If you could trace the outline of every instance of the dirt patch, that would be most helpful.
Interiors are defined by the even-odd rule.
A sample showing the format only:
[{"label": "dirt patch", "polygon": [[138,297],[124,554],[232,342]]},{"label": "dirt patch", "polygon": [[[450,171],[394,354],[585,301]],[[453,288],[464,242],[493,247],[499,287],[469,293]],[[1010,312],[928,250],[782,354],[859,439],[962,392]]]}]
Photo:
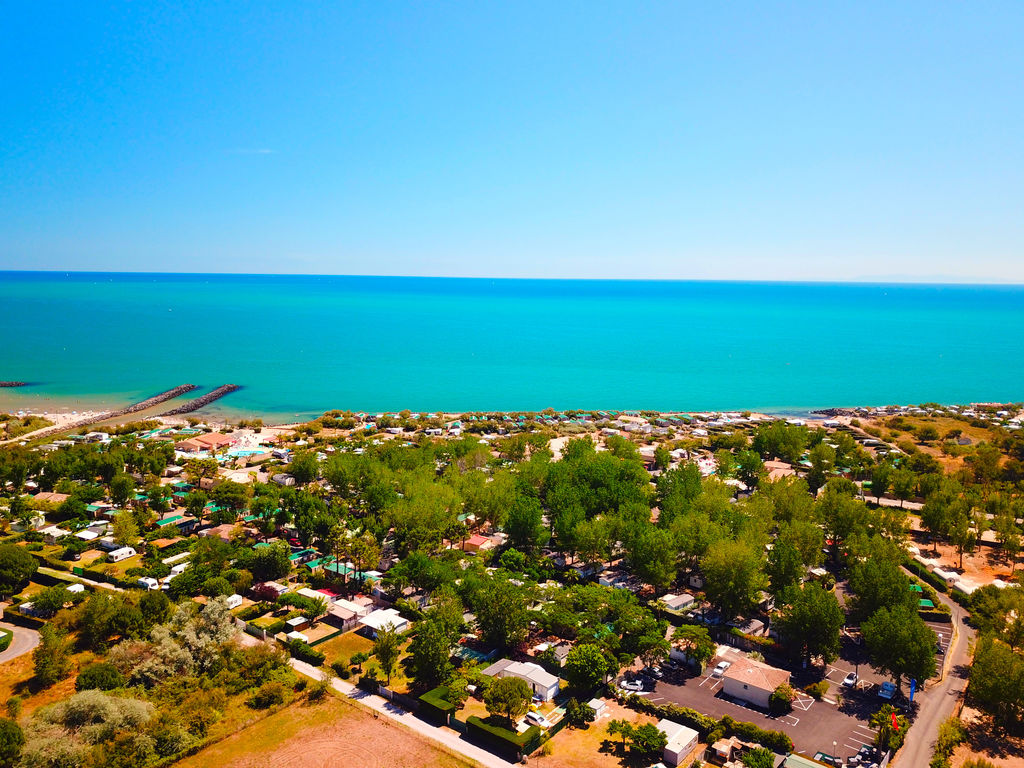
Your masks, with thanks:
[{"label": "dirt patch", "polygon": [[981,758],[987,760],[999,768],[1020,768],[1024,763],[1024,737],[1000,733],[992,724],[989,718],[973,708],[965,707],[961,714],[961,719],[967,727],[969,736],[967,742],[956,749],[951,758],[951,768],[960,768],[967,760]]},{"label": "dirt patch", "polygon": [[418,768],[422,766],[438,766],[442,768],[468,768],[471,764],[437,748],[417,735],[383,717],[377,718],[351,704],[332,697],[317,706],[293,705],[176,764],[184,768],[204,768],[209,765],[224,768],[329,768],[342,765],[364,768]]},{"label": "dirt patch", "polygon": [[[965,553],[963,557],[963,568],[960,567],[960,559],[955,546],[943,543],[925,542],[926,534],[920,531],[920,520],[911,517],[915,542],[920,549],[923,557],[934,558],[937,549],[941,568],[961,573],[967,580],[979,586],[990,584],[996,577],[1009,582],[1012,578],[1010,561],[1003,556],[1001,547],[981,541],[973,553]],[[1018,555],[1014,575],[1021,570],[1024,560]]]}]

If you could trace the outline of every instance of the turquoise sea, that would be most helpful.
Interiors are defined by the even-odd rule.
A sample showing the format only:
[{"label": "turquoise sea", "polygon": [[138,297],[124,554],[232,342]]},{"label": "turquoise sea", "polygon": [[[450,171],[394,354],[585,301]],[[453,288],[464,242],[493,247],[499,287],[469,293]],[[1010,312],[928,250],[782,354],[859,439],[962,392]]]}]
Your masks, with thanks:
[{"label": "turquoise sea", "polygon": [[314,415],[332,408],[359,410],[501,410],[554,408],[801,411],[828,406],[919,402],[1024,401],[1024,287],[803,284],[723,282],[513,280],[369,277],[0,272],[0,380],[25,380],[30,386],[0,392],[3,408],[89,407],[124,404],[187,382],[209,389],[230,382],[244,387],[208,409],[221,414],[259,413],[282,419]]}]

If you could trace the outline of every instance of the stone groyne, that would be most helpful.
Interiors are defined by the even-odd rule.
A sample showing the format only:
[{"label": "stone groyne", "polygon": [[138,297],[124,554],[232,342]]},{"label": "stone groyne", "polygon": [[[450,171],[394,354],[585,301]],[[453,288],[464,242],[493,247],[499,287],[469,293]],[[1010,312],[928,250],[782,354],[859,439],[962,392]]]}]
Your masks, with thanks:
[{"label": "stone groyne", "polygon": [[36,439],[56,434],[68,432],[99,422],[142,411],[192,391],[198,387],[193,384],[184,384],[123,408],[107,412],[103,412],[72,422],[45,428],[19,437],[17,440]]},{"label": "stone groyne", "polygon": [[220,386],[206,394],[192,400],[175,409],[159,414],[161,416],[171,416],[180,415],[193,412],[241,388],[240,385],[229,384]]},{"label": "stone groyne", "polygon": [[28,383],[27,382],[21,381],[0,381],[0,388],[12,388],[24,386]]}]

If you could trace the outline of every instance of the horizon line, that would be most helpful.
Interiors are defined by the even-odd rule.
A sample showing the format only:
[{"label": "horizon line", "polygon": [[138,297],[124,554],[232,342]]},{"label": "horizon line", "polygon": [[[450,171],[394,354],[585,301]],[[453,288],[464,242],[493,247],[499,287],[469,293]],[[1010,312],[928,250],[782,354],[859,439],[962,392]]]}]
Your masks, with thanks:
[{"label": "horizon line", "polygon": [[985,282],[983,278],[972,282],[958,281],[954,279],[916,280],[876,278],[832,279],[780,279],[776,280],[760,278],[739,279],[734,278],[606,277],[524,277],[502,276],[443,275],[290,272],[282,273],[240,272],[218,272],[99,270],[53,269],[6,269],[0,269],[0,274],[144,275],[157,276],[248,277],[271,277],[290,278],[323,277],[385,279],[463,280],[489,281],[604,282],[715,283],[751,283],[773,285],[851,285],[874,286],[1001,287],[1024,287],[1024,282]]}]

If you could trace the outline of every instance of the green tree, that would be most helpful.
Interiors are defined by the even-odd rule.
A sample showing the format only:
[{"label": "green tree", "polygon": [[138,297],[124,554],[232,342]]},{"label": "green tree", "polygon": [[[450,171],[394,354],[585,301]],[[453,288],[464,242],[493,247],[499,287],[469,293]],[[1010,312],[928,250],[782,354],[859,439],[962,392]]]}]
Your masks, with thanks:
[{"label": "green tree", "polygon": [[64,637],[57,632],[51,624],[47,623],[39,631],[39,644],[33,651],[34,676],[39,685],[43,687],[50,687],[66,677],[70,670],[70,661],[68,644]]},{"label": "green tree", "polygon": [[295,454],[291,463],[288,467],[288,473],[292,475],[295,479],[297,484],[301,485],[305,485],[316,479],[319,473],[319,463],[314,452],[309,451],[303,451]]},{"label": "green tree", "polygon": [[18,591],[21,587],[36,571],[38,567],[38,561],[24,548],[14,544],[0,544],[0,597],[10,595]]},{"label": "green tree", "polygon": [[714,657],[717,651],[717,644],[711,639],[707,628],[695,625],[683,625],[675,629],[672,638],[672,643],[702,668]]},{"label": "green tree", "polygon": [[395,668],[400,652],[400,638],[392,626],[388,625],[379,630],[373,646],[373,653],[386,676],[388,684]]},{"label": "green tree", "polygon": [[25,736],[17,723],[9,719],[0,719],[0,768],[12,768],[17,764],[25,743]]},{"label": "green tree", "polygon": [[793,602],[784,608],[778,621],[777,628],[789,647],[809,662],[812,657],[820,656],[826,664],[837,658],[840,648],[840,633],[846,618],[834,594],[816,584],[808,584],[795,592]]},{"label": "green tree", "polygon": [[582,643],[573,647],[567,655],[563,671],[564,676],[571,686],[580,691],[589,691],[603,681],[608,673],[608,662],[602,651],[597,645],[589,643]]},{"label": "green tree", "polygon": [[742,764],[748,768],[773,768],[775,757],[774,753],[770,750],[763,747],[759,747],[744,753],[741,757]]},{"label": "green tree", "polygon": [[[881,749],[895,752],[902,746],[909,723],[905,716],[897,713],[896,709],[891,704],[887,704],[869,718],[869,723],[876,731],[875,744]],[[892,724],[895,719],[896,725]]]},{"label": "green tree", "polygon": [[442,624],[435,620],[426,619],[418,623],[414,637],[410,645],[410,656],[409,663],[412,676],[418,686],[428,689],[433,688],[442,683],[452,671],[452,666],[450,661],[452,645],[451,637]]},{"label": "green tree", "polygon": [[139,539],[139,530],[134,517],[130,511],[121,511],[114,516],[113,525],[113,537],[115,542],[121,546],[130,546],[136,544]]},{"label": "green tree", "polygon": [[979,640],[970,672],[970,693],[973,699],[1005,726],[1019,724],[1024,716],[1024,655],[1016,651],[1006,643],[990,634],[986,634]]},{"label": "green tree", "polygon": [[484,696],[484,700],[487,710],[491,715],[502,716],[511,721],[515,720],[526,713],[532,694],[530,687],[524,680],[514,677],[503,677],[492,682]]},{"label": "green tree", "polygon": [[134,481],[132,477],[125,473],[121,473],[114,476],[110,482],[110,494],[112,502],[118,506],[124,506],[134,495]]},{"label": "green tree", "polygon": [[722,613],[723,617],[730,619],[755,607],[761,590],[767,583],[761,568],[761,558],[758,552],[745,543],[726,539],[718,541],[711,545],[706,556],[701,561],[701,569],[704,575],[705,593],[709,601]]},{"label": "green tree", "polygon": [[538,500],[534,497],[518,494],[508,514],[506,529],[510,544],[520,550],[528,553],[547,542],[548,532],[543,523],[543,511]]},{"label": "green tree", "polygon": [[248,567],[257,581],[267,581],[282,578],[291,571],[291,550],[287,543],[282,541],[276,541],[265,547],[260,547],[252,551],[249,560]]},{"label": "green tree", "polygon": [[1021,531],[1016,522],[1017,512],[1009,507],[997,514],[993,522],[993,527],[1005,558],[1009,561],[1011,568],[1011,578],[1015,569],[1017,557],[1021,549]]},{"label": "green tree", "polygon": [[77,676],[75,688],[79,691],[90,689],[96,689],[107,691],[119,688],[125,685],[125,678],[117,668],[112,664],[104,662],[94,662],[84,667]]},{"label": "green tree", "polygon": [[593,708],[586,703],[582,703],[571,697],[566,704],[565,715],[568,725],[573,728],[586,729],[596,718],[596,714]]},{"label": "green tree", "polygon": [[675,580],[677,553],[674,540],[670,532],[646,523],[639,525],[640,530],[630,537],[626,546],[628,562],[633,573],[643,581],[660,591],[668,587]]},{"label": "green tree", "polygon": [[524,590],[505,579],[494,578],[473,596],[477,622],[486,642],[501,648],[509,648],[521,642],[525,637],[529,621],[529,616]]},{"label": "green tree", "polygon": [[661,755],[667,744],[667,735],[652,723],[646,723],[632,728],[632,732],[629,737],[631,753],[647,758],[652,759]]},{"label": "green tree", "polygon": [[757,488],[761,480],[765,475],[765,470],[764,463],[759,454],[752,450],[741,450],[737,456],[737,478],[750,488]]},{"label": "green tree", "polygon": [[784,593],[797,587],[801,582],[804,572],[804,567],[799,551],[789,542],[777,539],[768,555],[765,570],[768,578],[769,592],[778,600],[783,599]]},{"label": "green tree", "polygon": [[875,465],[871,474],[871,489],[876,498],[876,503],[881,504],[881,497],[887,492],[891,482],[893,469],[890,463],[882,462]]},{"label": "green tree", "polygon": [[916,604],[915,594],[910,588],[910,581],[897,564],[887,559],[874,557],[855,563],[850,572],[848,581],[850,590],[853,594],[849,602],[851,617],[855,622],[862,622],[880,609],[900,607],[914,608]]},{"label": "green tree", "polygon": [[892,674],[898,690],[904,676],[917,680],[920,685],[935,674],[935,634],[924,622],[912,608],[901,606],[893,609],[881,608],[860,626],[864,640],[875,666]]}]

